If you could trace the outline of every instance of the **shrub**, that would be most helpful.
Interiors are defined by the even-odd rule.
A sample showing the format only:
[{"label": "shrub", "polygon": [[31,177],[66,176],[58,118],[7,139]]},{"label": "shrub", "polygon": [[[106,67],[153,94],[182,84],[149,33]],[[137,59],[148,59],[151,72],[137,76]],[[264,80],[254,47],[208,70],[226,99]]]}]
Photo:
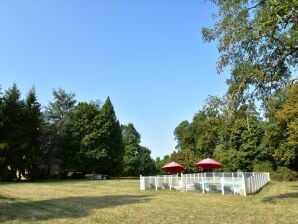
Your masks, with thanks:
[{"label": "shrub", "polygon": [[278,167],[275,171],[271,173],[271,179],[279,181],[293,181],[297,179],[297,172],[291,170],[285,167]]},{"label": "shrub", "polygon": [[262,161],[264,162],[259,162],[254,164],[253,167],[253,171],[256,172],[272,172],[273,170],[273,166],[271,162],[267,161]]}]

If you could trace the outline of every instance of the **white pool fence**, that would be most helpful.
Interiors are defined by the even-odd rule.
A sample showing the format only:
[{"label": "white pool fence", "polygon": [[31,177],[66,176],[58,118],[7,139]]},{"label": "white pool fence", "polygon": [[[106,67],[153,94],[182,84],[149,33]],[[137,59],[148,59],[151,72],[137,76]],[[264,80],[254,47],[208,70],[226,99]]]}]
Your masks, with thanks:
[{"label": "white pool fence", "polygon": [[170,190],[177,190],[185,192],[192,191],[198,191],[204,193],[212,193],[231,194],[246,195],[255,193],[267,184],[270,180],[270,174],[267,172],[232,172],[216,172],[210,173],[199,173],[175,175],[144,176],[140,176],[140,190],[153,189],[158,190],[163,189]]}]

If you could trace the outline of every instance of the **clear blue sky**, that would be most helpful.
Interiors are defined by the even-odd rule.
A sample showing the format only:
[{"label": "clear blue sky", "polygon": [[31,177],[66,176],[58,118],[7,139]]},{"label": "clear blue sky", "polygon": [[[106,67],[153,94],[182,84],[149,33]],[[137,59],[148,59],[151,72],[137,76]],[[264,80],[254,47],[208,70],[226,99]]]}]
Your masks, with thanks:
[{"label": "clear blue sky", "polygon": [[0,4],[0,84],[5,90],[15,82],[24,96],[34,84],[41,103],[45,106],[52,98],[51,89],[61,87],[76,94],[77,101],[104,100],[110,96],[118,118],[122,124],[133,123],[142,137],[142,144],[150,148],[154,157],[171,153],[175,148],[176,144],[173,133],[175,128],[182,120],[191,120],[193,116],[202,106],[208,95],[222,95],[226,90],[225,81],[226,77],[216,74],[216,61],[218,56],[215,44],[203,43],[200,31],[203,26],[209,26],[213,24],[211,15],[215,10],[214,6],[204,1],[153,0],[122,0],[90,0],[86,1],[82,0],[16,1],[2,0]]}]

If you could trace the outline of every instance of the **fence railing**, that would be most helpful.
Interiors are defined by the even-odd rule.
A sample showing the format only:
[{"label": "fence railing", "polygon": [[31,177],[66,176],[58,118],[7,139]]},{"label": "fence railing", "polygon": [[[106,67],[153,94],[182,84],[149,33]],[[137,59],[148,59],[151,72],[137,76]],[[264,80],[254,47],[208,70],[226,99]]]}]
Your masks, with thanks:
[{"label": "fence railing", "polygon": [[245,178],[245,184],[246,194],[252,194],[258,191],[270,181],[270,177],[269,173],[253,173],[255,174],[247,178]]},{"label": "fence railing", "polygon": [[199,191],[203,193],[210,193],[233,194],[245,195],[250,194],[257,192],[259,190],[270,181],[269,173],[244,172],[226,173],[228,172],[221,173],[215,172],[217,173],[201,173],[174,175],[145,176],[140,176],[140,189],[142,190],[151,189],[160,190],[158,189],[176,190],[187,192],[190,191]]}]

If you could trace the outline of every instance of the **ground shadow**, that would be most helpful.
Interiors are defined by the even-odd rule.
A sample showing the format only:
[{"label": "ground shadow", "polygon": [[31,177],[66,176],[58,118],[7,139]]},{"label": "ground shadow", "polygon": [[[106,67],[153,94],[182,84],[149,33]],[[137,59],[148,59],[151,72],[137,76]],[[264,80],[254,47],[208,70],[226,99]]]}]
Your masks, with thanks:
[{"label": "ground shadow", "polygon": [[145,195],[112,195],[108,196],[103,196],[93,197],[89,196],[83,197],[70,197],[37,201],[23,201],[25,202],[8,201],[3,198],[5,200],[0,200],[0,221],[13,220],[19,219],[20,220],[45,220],[61,218],[77,218],[84,217],[90,214],[93,209],[100,209],[124,205],[138,203],[144,203],[150,200],[150,197]]},{"label": "ground shadow", "polygon": [[[1,195],[0,195],[0,200],[3,201],[13,201],[16,199],[14,198],[9,197]],[[1,205],[1,201],[0,203]]]},{"label": "ground shadow", "polygon": [[262,202],[275,202],[276,200],[283,199],[287,199],[294,198],[294,199],[298,198],[298,192],[291,192],[293,193],[288,193],[276,195],[275,196],[265,197],[266,198],[262,199]]}]

